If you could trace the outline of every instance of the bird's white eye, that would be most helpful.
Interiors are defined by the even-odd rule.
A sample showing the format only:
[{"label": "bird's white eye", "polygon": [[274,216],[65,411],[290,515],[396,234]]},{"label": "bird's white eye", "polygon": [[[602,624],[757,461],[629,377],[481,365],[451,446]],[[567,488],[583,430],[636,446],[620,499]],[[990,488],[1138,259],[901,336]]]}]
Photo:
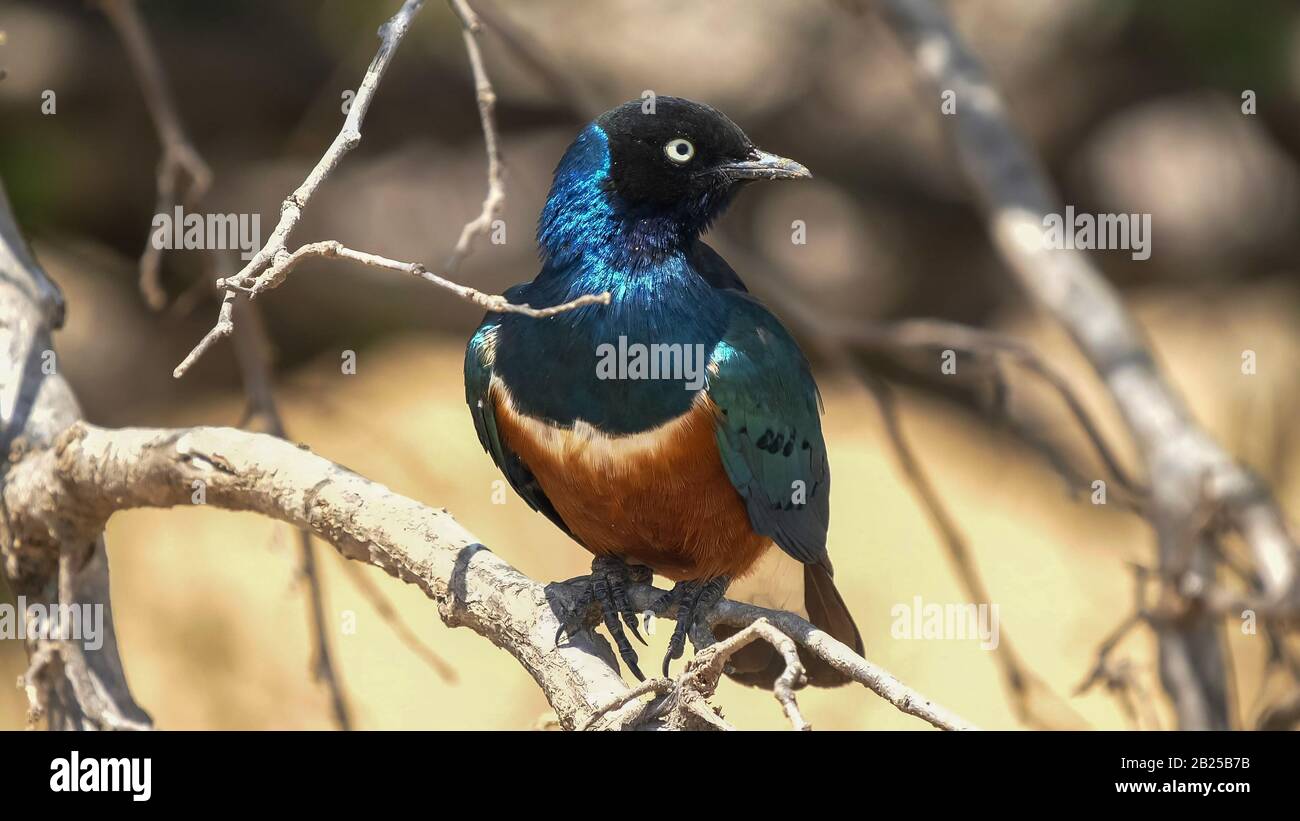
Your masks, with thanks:
[{"label": "bird's white eye", "polygon": [[684,164],[692,159],[695,153],[695,147],[689,140],[682,138],[677,138],[667,143],[664,147],[664,151],[668,158],[674,162]]}]

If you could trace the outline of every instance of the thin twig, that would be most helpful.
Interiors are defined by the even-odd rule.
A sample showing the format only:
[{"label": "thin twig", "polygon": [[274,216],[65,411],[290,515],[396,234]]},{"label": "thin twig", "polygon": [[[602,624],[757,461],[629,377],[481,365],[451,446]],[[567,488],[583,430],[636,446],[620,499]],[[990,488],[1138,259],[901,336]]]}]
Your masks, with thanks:
[{"label": "thin twig", "polygon": [[[589,294],[559,305],[543,308],[533,308],[526,304],[511,303],[504,296],[485,293],[471,287],[456,283],[429,271],[420,263],[402,262],[371,253],[350,249],[333,239],[307,244],[282,257],[276,266],[281,277],[305,259],[316,257],[345,259],[369,266],[390,270],[419,278],[446,290],[491,312],[514,313],[534,318],[546,318],[588,305],[609,305],[610,293]],[[275,287],[271,279],[260,278],[249,288],[245,289],[236,278],[218,280],[218,286],[245,292],[252,298],[268,288]]]},{"label": "thin twig", "polygon": [[847,343],[875,349],[924,348],[955,351],[975,357],[995,359],[1005,357],[1039,377],[1059,395],[1116,482],[1139,500],[1145,499],[1150,491],[1130,476],[1071,384],[1027,344],[1009,335],[936,319],[912,319],[889,323],[864,323],[830,320],[820,324],[826,333]]},{"label": "thin twig", "polygon": [[[1024,289],[1065,328],[1107,388],[1141,454],[1152,489],[1146,514],[1155,532],[1162,576],[1180,579],[1185,589],[1204,589],[1215,577],[1214,538],[1202,525],[1205,509],[1221,508],[1227,520],[1250,547],[1263,594],[1273,602],[1300,597],[1299,552],[1288,525],[1266,484],[1235,460],[1194,419],[1186,403],[1163,374],[1145,336],[1115,289],[1083,251],[1054,249],[1042,241],[1046,219],[1062,209],[1037,156],[1011,123],[1007,108],[977,57],[957,34],[945,13],[930,0],[879,0],[873,4],[905,48],[933,100],[942,92],[954,93],[957,105],[953,116],[938,116],[972,185],[994,245]],[[1161,680],[1185,729],[1226,729],[1231,725],[1230,688],[1221,624],[1211,613],[1202,613],[1158,628]],[[849,7],[866,8],[863,2],[845,2]]]},{"label": "thin twig", "polygon": [[495,35],[517,59],[531,75],[540,78],[550,91],[550,99],[568,110],[577,121],[584,122],[596,116],[602,110],[598,96],[588,90],[589,83],[560,68],[556,61],[527,30],[518,25],[491,0],[469,0],[469,4],[477,14],[485,29]]},{"label": "thin twig", "polygon": [[[723,598],[705,617],[710,627],[721,624],[743,629],[759,619],[765,619],[775,628],[790,638],[800,647],[820,659],[851,680],[860,683],[903,712],[921,719],[940,729],[951,730],[977,729],[974,725],[903,683],[883,668],[864,658],[842,643],[794,613],[775,610]],[[663,593],[649,584],[630,584],[626,590],[629,601],[638,612],[648,610]]]},{"label": "thin twig", "polygon": [[457,683],[459,678],[455,668],[442,658],[417,636],[410,626],[403,621],[400,615],[381,589],[370,579],[360,565],[343,560],[340,565],[344,572],[402,643],[406,645],[411,652],[421,659],[444,681],[451,684]]},{"label": "thin twig", "polygon": [[[609,713],[620,708],[634,700],[649,694],[660,695],[670,692],[675,685],[675,681],[670,678],[652,678],[641,682],[622,693],[614,699],[597,708],[585,721],[576,728],[579,732],[591,729],[597,721]],[[634,725],[639,722],[641,714],[636,714],[631,719],[630,724]]]},{"label": "thin twig", "polygon": [[[189,174],[190,184],[185,197],[190,204],[199,200],[212,183],[212,172],[188,139],[155,48],[134,0],[102,0],[101,7],[117,30],[132,63],[155,124],[164,151],[158,179],[159,190],[158,213],[169,213],[176,203],[180,174]],[[306,588],[313,638],[312,667],[314,679],[327,685],[336,725],[343,730],[351,729],[352,724],[338,671],[335,667],[327,638],[322,580],[317,572],[313,545],[308,531],[299,531],[300,572]],[[274,436],[287,437],[275,400],[269,364],[269,348],[256,307],[246,304],[239,308],[245,319],[237,336],[236,354],[251,407],[265,420]],[[151,236],[141,260],[140,287],[147,302],[157,311],[166,306],[166,295],[159,281],[161,251]],[[234,329],[234,300],[223,301],[221,316],[229,319],[225,326]]]},{"label": "thin twig", "polygon": [[[239,319],[235,332],[235,349],[248,403],[249,416],[261,419],[271,434],[282,439],[288,439],[287,432],[276,401],[270,363],[270,347],[257,305],[245,302],[236,304],[235,311]],[[298,529],[299,573],[306,593],[312,640],[312,658],[311,667],[314,679],[324,685],[329,695],[335,724],[341,730],[351,730],[353,725],[341,679],[331,651],[325,614],[323,581],[318,571],[314,547],[310,532],[304,529]]]},{"label": "thin twig", "polygon": [[743,648],[756,641],[767,641],[782,655],[786,668],[774,683],[773,693],[795,730],[812,729],[800,712],[794,693],[795,688],[804,685],[806,676],[795,642],[765,618],[760,617],[732,635],[701,650],[692,658],[678,679],[656,678],[647,680],[597,709],[579,729],[587,729],[605,714],[647,694],[654,694],[662,698],[645,704],[640,713],[631,713],[623,727],[635,726],[649,716],[663,719],[671,728],[692,729],[701,721],[706,728],[732,729],[721,722],[707,700],[714,694],[730,659]]},{"label": "thin twig", "polygon": [[[991,601],[963,533],[929,480],[904,435],[889,386],[865,369],[849,352],[850,343],[894,349],[933,345],[941,340],[956,348],[974,348],[973,339],[985,332],[955,324],[924,322],[856,327],[849,323],[828,322],[814,313],[779,276],[770,272],[757,260],[747,270],[758,273],[771,286],[767,289],[785,317],[801,332],[813,349],[851,374],[870,392],[880,411],[888,438],[903,474],[936,530],[955,572],[971,601]],[[1013,708],[1021,721],[1035,726],[1083,726],[1087,723],[1023,663],[1004,630],[994,657],[1003,676]],[[1043,694],[1059,715],[1054,719],[1042,714],[1036,694]],[[1057,376],[1061,389],[1069,390],[1065,380]],[[1002,336],[988,333],[988,340],[1002,340]]]},{"label": "thin twig", "polygon": [[474,240],[488,231],[504,206],[505,192],[503,169],[499,149],[499,139],[494,116],[496,96],[486,71],[478,41],[481,26],[477,15],[465,0],[448,0],[450,6],[461,21],[463,37],[474,79],[476,95],[488,164],[487,172],[488,190],[478,216],[463,226],[457,242],[445,265],[447,274],[454,274],[472,249]]},{"label": "thin twig", "polygon": [[[192,205],[200,200],[211,186],[212,170],[194,147],[185,130],[158,55],[134,0],[99,0],[99,5],[119,36],[139,83],[162,145],[162,153],[157,174],[157,197],[155,213],[170,215],[177,204]],[[139,288],[147,304],[156,311],[166,306],[167,295],[160,281],[161,250],[151,230],[139,263]]]},{"label": "thin twig", "polygon": [[785,669],[774,683],[773,694],[795,730],[810,730],[811,726],[804,719],[798,707],[793,689],[804,684],[806,675],[794,641],[765,618],[758,618],[746,627],[724,640],[707,647],[694,658],[688,676],[708,675],[710,681],[709,692],[715,687],[723,674],[728,660],[746,646],[756,641],[766,641],[780,653],[785,663]]},{"label": "thin twig", "polygon": [[[903,430],[892,387],[858,367],[855,371],[876,400],[886,432],[900,469],[934,526],[968,598],[974,602],[992,602],[991,597],[964,535],[925,472]],[[1079,728],[1087,723],[1023,664],[1003,628],[994,657],[1013,696],[1012,703],[1021,721],[1048,729],[1060,729],[1061,718],[1051,720],[1041,713],[1034,694],[1043,693],[1054,705],[1068,727]]]},{"label": "thin twig", "polygon": [[[503,296],[486,294],[429,272],[422,264],[400,262],[373,254],[350,250],[333,240],[306,244],[290,254],[285,244],[315,192],[334,170],[344,156],[361,141],[361,127],[376,90],[412,20],[423,4],[423,0],[405,0],[401,8],[380,30],[381,44],[364,77],[350,108],[342,129],[302,184],[282,202],[280,220],[266,243],[236,275],[218,280],[217,287],[225,290],[222,311],[215,325],[173,371],[173,376],[179,378],[219,340],[230,335],[234,327],[226,307],[240,294],[253,298],[282,284],[289,271],[301,260],[310,257],[342,257],[366,264],[414,275],[491,311],[516,313],[537,318],[547,317],[589,304],[608,304],[609,294],[587,295],[563,305],[540,309],[510,303]],[[495,129],[489,133],[495,140]]]}]

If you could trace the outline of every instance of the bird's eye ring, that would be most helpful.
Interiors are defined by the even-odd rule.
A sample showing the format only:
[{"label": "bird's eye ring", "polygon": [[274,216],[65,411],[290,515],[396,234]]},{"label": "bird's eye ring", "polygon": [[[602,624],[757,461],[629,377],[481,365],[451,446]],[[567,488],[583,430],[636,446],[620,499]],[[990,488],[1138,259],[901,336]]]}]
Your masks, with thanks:
[{"label": "bird's eye ring", "polygon": [[684,164],[692,159],[695,154],[695,147],[689,140],[682,138],[678,138],[670,141],[664,146],[664,151],[667,157],[672,161],[679,164]]}]

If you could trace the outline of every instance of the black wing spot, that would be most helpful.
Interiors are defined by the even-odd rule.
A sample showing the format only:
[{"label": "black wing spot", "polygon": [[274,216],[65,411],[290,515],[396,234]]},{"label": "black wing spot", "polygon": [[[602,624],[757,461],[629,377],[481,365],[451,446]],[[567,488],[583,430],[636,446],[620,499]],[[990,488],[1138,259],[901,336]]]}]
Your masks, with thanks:
[{"label": "black wing spot", "polygon": [[794,441],[790,439],[785,445],[783,451],[783,455],[788,458],[792,453],[794,449]]},{"label": "black wing spot", "polygon": [[759,438],[756,443],[756,447],[764,450],[768,450],[772,441],[772,432],[769,428]]},{"label": "black wing spot", "polygon": [[782,450],[785,443],[785,439],[784,434],[778,434],[773,442],[769,445],[769,452],[775,454]]}]

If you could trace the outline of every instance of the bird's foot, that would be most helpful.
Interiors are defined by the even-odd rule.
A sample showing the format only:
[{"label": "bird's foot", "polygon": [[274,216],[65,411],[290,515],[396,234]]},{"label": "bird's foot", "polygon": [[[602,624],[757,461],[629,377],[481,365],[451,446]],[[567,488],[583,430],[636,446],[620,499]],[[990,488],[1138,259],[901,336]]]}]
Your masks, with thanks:
[{"label": "bird's foot", "polygon": [[730,582],[728,577],[720,576],[712,579],[678,582],[675,586],[652,603],[651,609],[656,615],[667,616],[673,611],[676,623],[663,664],[663,675],[668,678],[670,662],[683,656],[687,636],[689,635],[697,652],[716,642],[704,617],[723,596]]},{"label": "bird's foot", "polygon": [[645,679],[638,666],[637,656],[629,641],[623,628],[624,622],[641,644],[647,644],[638,630],[637,614],[627,599],[626,586],[629,582],[649,583],[652,579],[652,572],[644,566],[631,566],[616,557],[600,556],[593,561],[590,576],[583,582],[579,597],[567,614],[561,616],[561,625],[555,643],[580,631],[587,622],[588,613],[594,605],[600,612],[602,621],[614,642],[623,661],[639,682]]}]

